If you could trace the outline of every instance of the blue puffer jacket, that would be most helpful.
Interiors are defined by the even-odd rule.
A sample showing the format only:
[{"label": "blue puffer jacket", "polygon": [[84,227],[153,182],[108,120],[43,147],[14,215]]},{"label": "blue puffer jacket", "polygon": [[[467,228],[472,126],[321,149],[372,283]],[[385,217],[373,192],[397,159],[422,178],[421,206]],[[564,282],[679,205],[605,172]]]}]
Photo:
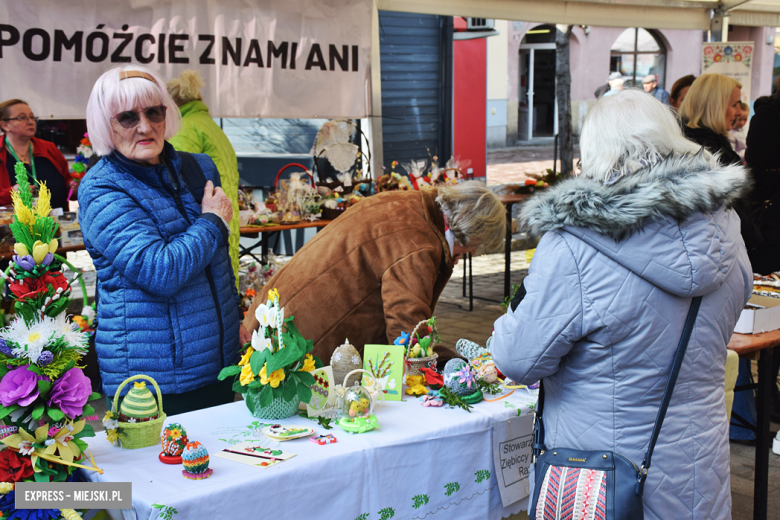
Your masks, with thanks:
[{"label": "blue puffer jacket", "polygon": [[[175,171],[180,186],[177,192],[169,182],[165,166],[144,167],[115,152],[99,161],[83,179],[79,188],[79,218],[85,245],[93,260],[97,272],[99,297],[96,345],[104,391],[111,397],[121,382],[131,375],[145,374],[155,379],[164,394],[178,394],[216,382],[220,368],[237,363],[239,316],[238,300],[227,245],[228,232],[220,218],[213,214],[201,214],[201,208],[183,183],[180,158],[167,142],[163,152]],[[208,180],[219,182],[218,173],[211,159],[204,154],[194,154]]]},{"label": "blue puffer jacket", "polygon": [[731,519],[731,498],[728,431],[724,388],[726,347],[740,314],[752,291],[752,273],[740,232],[740,221],[733,209],[723,209],[746,192],[749,182],[742,166],[720,166],[707,153],[667,160],[606,186],[581,176],[564,182],[524,205],[522,216],[536,234],[544,233],[524,283],[527,293],[523,301],[496,322],[492,350],[497,367],[512,380],[529,383],[545,378],[545,443],[547,447],[616,451],[640,465],[645,453],[692,297],[703,296],[700,310],[652,460],[644,490],[645,519],[708,520]]}]

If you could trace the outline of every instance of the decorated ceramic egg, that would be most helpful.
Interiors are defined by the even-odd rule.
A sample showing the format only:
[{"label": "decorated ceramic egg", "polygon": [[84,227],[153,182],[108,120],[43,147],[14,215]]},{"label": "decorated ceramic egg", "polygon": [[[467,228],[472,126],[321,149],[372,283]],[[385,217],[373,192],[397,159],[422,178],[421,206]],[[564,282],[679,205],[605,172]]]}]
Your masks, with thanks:
[{"label": "decorated ceramic egg", "polygon": [[209,457],[208,452],[204,446],[199,442],[195,441],[187,444],[181,456],[184,467],[182,473],[185,478],[196,480],[208,478],[213,472],[209,467]]},{"label": "decorated ceramic egg", "polygon": [[159,457],[162,462],[169,464],[179,464],[182,462],[181,455],[188,442],[187,433],[183,426],[177,423],[170,423],[164,430],[161,437],[162,452]]},{"label": "decorated ceramic egg", "polygon": [[[362,368],[362,361],[360,355],[353,345],[350,345],[348,338],[344,343],[335,350],[331,358],[331,364],[333,371],[334,380],[335,384],[344,384],[344,380],[347,374],[353,370]],[[360,382],[361,374],[357,373],[350,377],[348,382],[344,386],[350,387]]]},{"label": "decorated ceramic egg", "polygon": [[158,414],[158,408],[157,401],[152,393],[146,386],[145,381],[134,382],[134,387],[129,391],[122,401],[120,408],[119,419],[120,422],[145,422],[157,418]]},{"label": "decorated ceramic egg", "polygon": [[453,358],[447,362],[444,369],[443,376],[444,383],[455,395],[464,396],[474,393],[477,389],[476,380],[473,373],[470,368],[468,363],[461,359],[457,358]]}]

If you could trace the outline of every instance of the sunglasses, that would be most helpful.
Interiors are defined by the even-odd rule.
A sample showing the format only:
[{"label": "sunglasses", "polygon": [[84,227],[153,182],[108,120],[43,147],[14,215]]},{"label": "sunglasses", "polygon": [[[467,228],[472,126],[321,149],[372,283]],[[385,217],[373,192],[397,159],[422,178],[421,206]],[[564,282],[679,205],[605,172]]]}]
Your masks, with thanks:
[{"label": "sunglasses", "polygon": [[133,128],[139,124],[140,120],[140,114],[144,113],[147,120],[152,123],[161,123],[165,120],[166,116],[167,107],[163,105],[149,107],[140,111],[125,111],[118,114],[113,118],[124,128],[128,129]]}]

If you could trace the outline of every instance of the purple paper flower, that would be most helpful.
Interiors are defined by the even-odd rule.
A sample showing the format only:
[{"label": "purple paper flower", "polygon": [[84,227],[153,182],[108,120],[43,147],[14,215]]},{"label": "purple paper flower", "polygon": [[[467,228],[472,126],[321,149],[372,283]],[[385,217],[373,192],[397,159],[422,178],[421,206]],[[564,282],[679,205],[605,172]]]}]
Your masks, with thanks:
[{"label": "purple paper flower", "polygon": [[46,266],[50,265],[54,258],[52,253],[47,253],[44,258],[41,265]]},{"label": "purple paper flower", "polygon": [[18,404],[21,406],[27,406],[33,403],[39,397],[37,382],[43,379],[48,380],[48,377],[39,375],[27,369],[28,365],[24,365],[8,372],[0,382],[0,404],[6,407]]},{"label": "purple paper flower", "polygon": [[38,366],[42,367],[48,365],[52,363],[54,359],[54,354],[50,351],[43,351],[40,355],[37,362]]},{"label": "purple paper flower", "polygon": [[81,369],[77,368],[72,368],[63,374],[60,378],[55,381],[49,394],[47,405],[59,407],[62,412],[70,418],[74,419],[81,414],[86,403],[92,392],[90,380],[84,375]]},{"label": "purple paper flower", "polygon": [[0,353],[4,354],[7,356],[12,358],[15,357],[11,348],[7,346],[6,342],[2,339],[0,339]]},{"label": "purple paper flower", "polygon": [[14,263],[20,268],[26,271],[32,271],[35,267],[35,262],[34,258],[30,255],[26,255],[22,257],[14,254],[13,259]]},{"label": "purple paper flower", "polygon": [[473,383],[475,383],[475,377],[468,366],[466,364],[462,369],[455,373],[454,375],[459,378],[459,382],[462,384],[466,384],[467,388],[470,388]]}]

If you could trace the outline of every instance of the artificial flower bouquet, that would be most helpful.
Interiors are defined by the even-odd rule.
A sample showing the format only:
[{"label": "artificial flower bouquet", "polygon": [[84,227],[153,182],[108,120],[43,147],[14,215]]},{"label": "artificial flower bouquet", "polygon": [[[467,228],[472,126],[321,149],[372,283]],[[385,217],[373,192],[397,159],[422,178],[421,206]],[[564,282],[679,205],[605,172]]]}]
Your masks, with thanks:
[{"label": "artificial flower bouquet", "polygon": [[[86,437],[94,436],[94,430],[85,421],[97,419],[88,401],[99,398],[78,363],[88,348],[88,334],[69,320],[65,314],[70,300],[70,286],[61,271],[62,260],[54,255],[58,241],[53,237],[58,225],[50,216],[50,193],[45,184],[40,183],[40,197],[34,205],[25,168],[18,162],[15,169],[19,190],[12,192],[14,220],[10,227],[16,240],[13,262],[3,277],[10,286],[16,316],[9,326],[0,330],[0,437],[4,448],[0,453],[0,499],[0,511],[3,517],[27,518],[38,510],[14,511],[13,484],[20,481],[59,482],[72,480],[74,470],[79,467],[101,471],[85,461]],[[45,510],[43,518],[71,517],[78,514],[70,510]]]},{"label": "artificial flower bouquet", "polygon": [[315,383],[311,372],[322,366],[322,362],[311,354],[313,342],[304,338],[293,322],[294,316],[285,317],[284,307],[280,307],[278,290],[274,289],[268,292],[268,303],[259,305],[255,314],[260,324],[259,330],[253,332],[252,341],[242,349],[242,356],[238,365],[223,368],[218,379],[223,380],[231,376],[237,376],[233,386],[234,391],[244,394],[245,400],[250,411],[255,417],[269,419],[279,419],[291,416],[297,411],[299,402],[308,403],[311,398],[310,386]]}]

